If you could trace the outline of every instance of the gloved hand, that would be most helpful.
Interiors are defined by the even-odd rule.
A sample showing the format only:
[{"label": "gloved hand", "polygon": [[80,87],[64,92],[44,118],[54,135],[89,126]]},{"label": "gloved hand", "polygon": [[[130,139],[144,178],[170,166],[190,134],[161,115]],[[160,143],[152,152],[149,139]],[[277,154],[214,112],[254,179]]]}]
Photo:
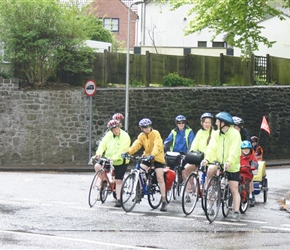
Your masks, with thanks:
[{"label": "gloved hand", "polygon": [[122,153],[121,156],[124,160],[125,159],[128,157],[128,153],[126,152],[124,153]]},{"label": "gloved hand", "polygon": [[100,159],[100,155],[97,155],[93,156],[95,160],[99,160]]},{"label": "gloved hand", "polygon": [[155,158],[154,157],[153,155],[150,155],[146,157],[145,160],[150,162],[151,161]]}]

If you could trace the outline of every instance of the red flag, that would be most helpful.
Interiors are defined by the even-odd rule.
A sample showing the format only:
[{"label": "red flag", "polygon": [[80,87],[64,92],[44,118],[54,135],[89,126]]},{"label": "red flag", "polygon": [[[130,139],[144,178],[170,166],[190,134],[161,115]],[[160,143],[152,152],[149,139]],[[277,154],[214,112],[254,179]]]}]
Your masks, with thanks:
[{"label": "red flag", "polygon": [[266,119],[264,115],[263,117],[261,126],[261,130],[262,129],[266,131],[270,134],[270,128]]}]

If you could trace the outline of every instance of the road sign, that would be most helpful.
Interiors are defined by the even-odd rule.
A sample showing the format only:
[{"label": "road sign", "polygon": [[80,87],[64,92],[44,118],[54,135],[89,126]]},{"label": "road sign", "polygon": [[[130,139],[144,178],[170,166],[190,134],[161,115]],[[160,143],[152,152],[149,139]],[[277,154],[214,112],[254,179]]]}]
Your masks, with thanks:
[{"label": "road sign", "polygon": [[95,81],[91,80],[88,80],[85,84],[84,89],[85,93],[87,96],[91,96],[95,95],[97,87]]}]

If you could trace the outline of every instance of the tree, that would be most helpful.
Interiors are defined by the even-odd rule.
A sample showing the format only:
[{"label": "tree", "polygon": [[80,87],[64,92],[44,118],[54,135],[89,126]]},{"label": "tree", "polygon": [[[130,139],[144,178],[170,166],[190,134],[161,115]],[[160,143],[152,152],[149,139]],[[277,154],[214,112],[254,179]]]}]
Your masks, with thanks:
[{"label": "tree", "polygon": [[[218,34],[226,34],[225,39],[229,45],[240,48],[242,51],[242,55],[247,58],[256,50],[258,50],[258,44],[262,43],[269,47],[273,45],[274,41],[270,41],[261,35],[261,27],[258,23],[266,17],[273,16],[278,16],[282,21],[284,18],[281,11],[273,7],[273,2],[278,2],[276,1],[254,0],[192,0],[170,0],[170,4],[173,9],[175,9],[185,4],[190,6],[188,14],[191,18],[185,34],[189,34],[203,30],[204,28],[208,28],[214,32],[213,40]],[[290,0],[278,1],[283,3],[284,7],[290,6]],[[154,0],[157,2],[164,2],[164,0]]]},{"label": "tree", "polygon": [[11,0],[0,0],[0,40],[4,42],[5,55],[7,55],[14,69],[14,76],[27,80],[28,83],[38,86],[44,85],[50,77],[55,76],[58,70],[64,69],[73,73],[91,72],[90,60],[93,56],[93,50],[86,46],[84,42],[89,39],[97,39],[101,41],[112,41],[112,35],[102,27],[101,21],[97,20],[91,14],[87,14],[85,10],[79,10],[76,4],[60,4],[58,0],[31,0],[27,1]]}]

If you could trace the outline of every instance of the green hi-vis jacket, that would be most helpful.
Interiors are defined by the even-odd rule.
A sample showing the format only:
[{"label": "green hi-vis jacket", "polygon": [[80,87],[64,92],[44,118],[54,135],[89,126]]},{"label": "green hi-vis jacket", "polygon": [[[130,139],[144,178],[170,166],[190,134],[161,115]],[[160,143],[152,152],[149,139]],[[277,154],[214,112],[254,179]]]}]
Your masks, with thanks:
[{"label": "green hi-vis jacket", "polygon": [[129,154],[133,154],[143,147],[144,149],[144,156],[154,155],[154,161],[161,162],[159,163],[165,164],[164,152],[163,141],[161,137],[159,132],[156,130],[152,129],[150,133],[146,134],[142,132],[138,135],[137,139],[134,141],[132,145],[127,151]]},{"label": "green hi-vis jacket", "polygon": [[[130,136],[124,130],[120,129],[120,134],[117,136],[114,135],[112,131],[108,131],[101,141],[99,146],[96,152],[96,155],[100,155],[102,156],[105,152],[104,156],[108,159],[112,159],[113,160],[113,164],[114,166],[118,166],[123,164],[124,160],[121,156],[122,153],[126,152],[129,147],[130,147],[131,141]],[[129,164],[129,160],[126,160],[125,164]]]},{"label": "green hi-vis jacket", "polygon": [[241,142],[241,137],[239,131],[232,126],[230,126],[228,130],[225,134],[221,133],[220,134],[220,130],[214,131],[205,153],[205,158],[208,162],[212,163],[213,161],[217,161],[223,164],[227,161],[230,165],[228,171],[233,173],[239,171],[240,169]]},{"label": "green hi-vis jacket", "polygon": [[[190,150],[195,151],[199,150],[197,151],[205,152],[207,147],[208,143],[209,134],[210,130],[206,130],[200,129],[197,133],[192,143]],[[214,133],[214,130],[212,130],[212,133]]]}]

